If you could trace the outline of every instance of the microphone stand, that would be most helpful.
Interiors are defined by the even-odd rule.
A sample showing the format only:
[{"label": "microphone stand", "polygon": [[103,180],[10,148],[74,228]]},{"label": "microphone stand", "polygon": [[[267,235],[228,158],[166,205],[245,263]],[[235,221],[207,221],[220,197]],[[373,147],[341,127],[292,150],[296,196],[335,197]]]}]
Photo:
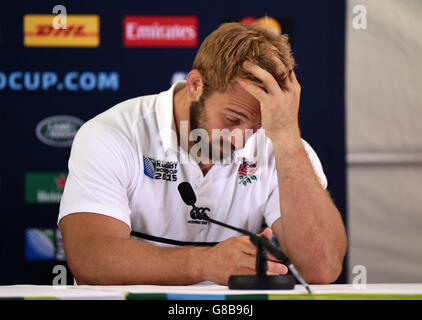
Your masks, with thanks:
[{"label": "microphone stand", "polygon": [[245,235],[249,236],[251,242],[257,247],[256,264],[256,275],[231,275],[229,278],[228,287],[231,289],[246,289],[250,290],[257,289],[268,289],[289,290],[294,289],[295,284],[295,280],[293,276],[289,274],[285,275],[267,275],[266,272],[268,268],[266,250],[282,263],[288,266],[289,269],[299,282],[304,285],[308,293],[311,294],[309,286],[299,273],[295,267],[281,249],[277,248],[263,235],[259,236],[246,230],[240,229],[210,218],[205,212],[201,213],[199,209],[193,204],[191,204],[198,218],[233,230]]}]

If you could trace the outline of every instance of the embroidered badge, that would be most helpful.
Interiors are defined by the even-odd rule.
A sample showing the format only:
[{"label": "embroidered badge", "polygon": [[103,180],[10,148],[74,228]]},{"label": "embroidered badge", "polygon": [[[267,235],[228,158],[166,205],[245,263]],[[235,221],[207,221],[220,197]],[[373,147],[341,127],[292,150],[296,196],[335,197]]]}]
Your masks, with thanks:
[{"label": "embroidered badge", "polygon": [[248,183],[252,183],[252,181],[258,180],[255,174],[257,170],[256,165],[256,163],[246,161],[242,161],[244,162],[239,166],[238,172],[239,184],[242,184],[246,186]]},{"label": "embroidered badge", "polygon": [[177,181],[177,170],[178,162],[172,162],[157,160],[149,157],[143,156],[144,174],[148,177],[155,180],[163,180],[171,182]]},{"label": "embroidered badge", "polygon": [[[199,216],[198,218],[196,211],[193,208],[190,212],[190,216],[192,219],[193,220],[188,220],[188,223],[191,224],[198,224],[205,225],[209,224],[209,222],[204,220],[201,220]],[[198,209],[200,212],[200,214],[206,213],[211,211],[211,209],[207,207],[199,207]]]}]

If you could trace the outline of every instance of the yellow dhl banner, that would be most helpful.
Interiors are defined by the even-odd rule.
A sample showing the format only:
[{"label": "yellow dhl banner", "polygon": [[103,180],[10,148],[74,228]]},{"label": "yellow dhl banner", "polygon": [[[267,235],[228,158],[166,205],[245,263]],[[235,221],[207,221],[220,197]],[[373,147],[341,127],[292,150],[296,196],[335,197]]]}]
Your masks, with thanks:
[{"label": "yellow dhl banner", "polygon": [[56,15],[42,15],[28,14],[24,16],[24,46],[29,47],[98,47],[100,42],[100,30],[99,15],[66,15],[66,28],[55,28],[53,21]]}]

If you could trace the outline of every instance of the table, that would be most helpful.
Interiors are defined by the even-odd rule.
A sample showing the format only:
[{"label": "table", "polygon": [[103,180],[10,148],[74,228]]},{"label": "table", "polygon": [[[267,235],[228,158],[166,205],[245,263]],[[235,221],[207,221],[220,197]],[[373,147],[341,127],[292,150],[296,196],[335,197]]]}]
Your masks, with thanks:
[{"label": "table", "polygon": [[310,287],[313,294],[309,295],[303,286],[297,284],[293,290],[230,290],[226,287],[213,284],[201,284],[190,286],[162,286],[144,285],[122,286],[46,286],[24,285],[0,286],[0,300],[4,299],[39,300],[43,299],[56,300],[171,300],[386,300],[422,300],[422,283],[411,283],[407,284],[367,284],[365,288],[355,286],[351,284],[311,285]]}]

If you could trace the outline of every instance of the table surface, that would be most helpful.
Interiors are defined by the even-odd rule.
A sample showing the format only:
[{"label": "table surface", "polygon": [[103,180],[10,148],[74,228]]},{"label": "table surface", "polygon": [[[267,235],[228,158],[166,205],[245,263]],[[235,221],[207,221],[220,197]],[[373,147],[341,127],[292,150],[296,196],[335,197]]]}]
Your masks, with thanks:
[{"label": "table surface", "polygon": [[258,300],[305,300],[319,300],[356,299],[360,300],[373,299],[377,300],[390,299],[422,300],[422,283],[404,283],[402,284],[367,284],[365,289],[363,285],[355,286],[351,284],[311,285],[312,295],[308,294],[303,286],[297,284],[293,290],[231,290],[227,287],[213,284],[201,284],[190,286],[164,286],[144,285],[122,286],[47,286],[25,285],[0,286],[0,299],[74,299],[81,300],[85,299],[94,300],[124,300],[129,299],[156,300],[160,299],[169,300],[241,300],[245,299]]}]

